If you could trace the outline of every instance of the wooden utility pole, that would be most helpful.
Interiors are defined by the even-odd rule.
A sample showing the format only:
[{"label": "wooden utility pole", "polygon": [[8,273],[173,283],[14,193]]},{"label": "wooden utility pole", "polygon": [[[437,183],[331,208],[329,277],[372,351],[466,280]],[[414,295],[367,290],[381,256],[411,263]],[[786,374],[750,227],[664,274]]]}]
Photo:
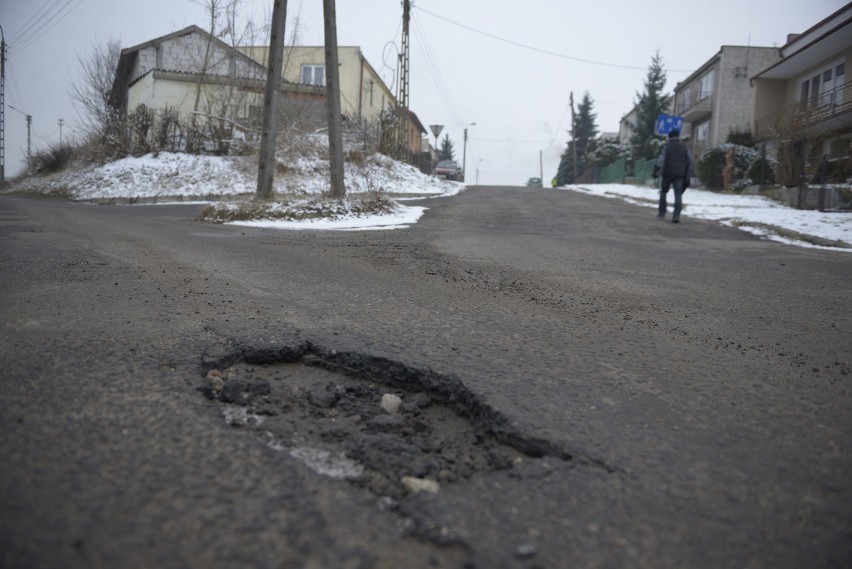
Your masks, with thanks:
[{"label": "wooden utility pole", "polygon": [[577,184],[577,150],[576,127],[576,123],[574,109],[573,91],[572,93],[571,91],[569,100],[571,108],[571,127],[573,147],[573,183]]},{"label": "wooden utility pole", "polygon": [[5,74],[6,46],[5,37],[1,26],[0,29],[0,188],[5,184]]},{"label": "wooden utility pole", "polygon": [[328,124],[331,196],[341,200],[345,195],[342,128],[342,122],[340,106],[340,93],[337,38],[336,29],[336,9],[335,0],[323,0],[325,37],[326,87],[326,103]]},{"label": "wooden utility pole", "polygon": [[539,155],[540,161],[540,178],[542,186],[542,187],[546,187],[544,186],[543,165],[543,151],[540,150],[540,157]]},{"label": "wooden utility pole", "polygon": [[263,121],[261,135],[256,198],[267,200],[272,198],[272,187],[277,131],[277,125],[279,101],[279,89],[283,64],[284,32],[285,34],[287,0],[274,0],[273,5],[267,79],[265,88]]}]

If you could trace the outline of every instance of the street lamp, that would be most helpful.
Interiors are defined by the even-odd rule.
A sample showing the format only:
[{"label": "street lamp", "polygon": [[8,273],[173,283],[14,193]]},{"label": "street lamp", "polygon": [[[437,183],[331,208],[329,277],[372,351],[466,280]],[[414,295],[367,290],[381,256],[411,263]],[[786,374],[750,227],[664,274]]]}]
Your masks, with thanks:
[{"label": "street lamp", "polygon": [[463,175],[466,174],[466,148],[468,136],[468,127],[477,125],[473,122],[465,126],[464,131],[463,159]]},{"label": "street lamp", "polygon": [[477,160],[476,167],[476,184],[478,187],[479,183],[479,164],[484,160],[481,158]]}]

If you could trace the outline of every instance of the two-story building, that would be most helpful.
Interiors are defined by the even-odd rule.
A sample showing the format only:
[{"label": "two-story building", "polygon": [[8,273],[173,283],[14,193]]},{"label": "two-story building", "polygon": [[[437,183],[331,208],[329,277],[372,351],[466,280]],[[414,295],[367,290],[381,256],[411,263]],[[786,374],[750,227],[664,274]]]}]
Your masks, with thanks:
[{"label": "two-story building", "polygon": [[[142,106],[149,111],[173,113],[184,126],[194,124],[199,129],[214,127],[229,130],[253,130],[259,129],[267,71],[264,66],[201,28],[193,25],[121,51],[110,96],[110,105],[122,114],[127,114]],[[286,112],[310,117],[309,124],[324,120],[325,89],[282,81],[279,94],[287,101]]]},{"label": "two-story building", "polygon": [[673,95],[674,114],[684,118],[683,135],[689,137],[688,144],[696,157],[707,147],[725,142],[731,131],[750,131],[753,102],[753,92],[749,77],[779,60],[779,49],[771,47],[733,46],[722,46],[716,54],[685,79],[676,85]]},{"label": "two-story building", "polygon": [[[233,47],[195,25],[122,50],[112,88],[110,104],[124,115],[142,106],[149,111],[175,113],[182,125],[195,129],[227,131],[223,136],[230,137],[232,130],[256,131],[260,125],[267,68],[268,47]],[[325,123],[325,60],[323,47],[293,46],[286,48],[280,93],[286,104],[282,105],[282,112],[290,122],[319,126]],[[395,97],[357,47],[339,47],[341,113],[380,136],[382,113],[397,106]],[[421,162],[425,129],[414,113],[409,111],[408,132],[405,138],[412,163]]]},{"label": "two-story building", "polygon": [[790,184],[806,178],[817,177],[819,167],[831,167],[836,170],[841,181],[852,175],[852,156],[850,152],[852,137],[852,84],[845,74],[846,62],[852,58],[852,4],[848,4],[802,33],[788,35],[788,41],[780,49],[780,59],[753,76],[751,80],[755,91],[753,109],[755,139],[779,158],[778,182]]},{"label": "two-story building", "polygon": [[[341,113],[350,120],[355,120],[366,128],[376,128],[384,111],[397,108],[397,100],[371,64],[367,60],[358,46],[338,46],[339,79],[341,103]],[[324,87],[326,83],[325,54],[323,46],[285,46],[282,76],[288,82],[304,85]],[[427,134],[421,122],[409,109],[408,131],[406,138],[412,161],[422,154],[422,138]],[[268,46],[240,48],[257,61],[265,65],[268,59]]]},{"label": "two-story building", "polygon": [[[364,118],[370,120],[377,118],[382,111],[396,105],[396,98],[382,80],[371,64],[367,61],[359,47],[349,46],[338,46],[339,79],[341,96],[341,114],[351,118]],[[325,55],[323,46],[285,46],[282,76],[289,83],[325,87],[326,83]],[[241,47],[240,50],[262,65],[267,65],[269,50],[268,46]]]},{"label": "two-story building", "polygon": [[618,141],[620,144],[629,145],[635,131],[635,126],[638,115],[638,109],[635,105],[632,109],[620,119],[619,124]]}]

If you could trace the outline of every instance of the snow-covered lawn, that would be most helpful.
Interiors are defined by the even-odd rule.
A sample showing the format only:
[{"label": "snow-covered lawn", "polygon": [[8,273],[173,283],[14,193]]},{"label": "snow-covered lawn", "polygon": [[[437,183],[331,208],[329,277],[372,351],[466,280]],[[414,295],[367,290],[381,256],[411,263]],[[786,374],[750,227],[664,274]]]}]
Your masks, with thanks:
[{"label": "snow-covered lawn", "polygon": [[[852,253],[852,212],[823,212],[790,208],[765,197],[718,193],[690,188],[683,195],[684,206],[681,223],[688,223],[690,218],[717,221],[725,225],[732,226],[772,240],[800,246],[821,248]],[[659,191],[655,188],[617,184],[595,184],[591,185],[571,185],[560,188],[566,190],[622,200],[641,206],[657,209]],[[820,241],[837,242],[838,247],[822,245]],[[668,196],[669,212],[673,203],[673,191]]]},{"label": "snow-covered lawn", "polygon": [[[21,182],[15,189],[19,191],[37,191],[47,193],[62,193],[75,200],[137,200],[148,202],[174,198],[203,198],[210,200],[253,194],[256,187],[256,157],[220,157],[161,152],[137,157],[128,157],[100,166],[89,165],[47,178],[30,178]],[[347,164],[345,184],[350,191],[383,191],[392,195],[438,195],[460,189],[461,185],[425,175],[413,167],[377,154],[365,158],[359,164]],[[328,190],[328,162],[321,159],[299,156],[279,164],[274,179],[274,191],[280,195],[319,195]]]},{"label": "snow-covered lawn", "polygon": [[[211,203],[251,196],[255,190],[256,158],[202,156],[170,153],[125,158],[105,165],[76,168],[48,178],[30,178],[16,185],[12,190],[58,194],[76,200],[113,200],[117,202],[162,203],[174,201]],[[257,219],[232,222],[244,225],[290,229],[352,230],[401,228],[415,224],[427,208],[403,205],[406,198],[454,195],[463,189],[463,184],[441,180],[424,174],[412,167],[379,154],[356,156],[346,167],[347,194],[380,192],[393,199],[390,211],[377,215],[334,208],[331,217],[310,216],[305,219]],[[852,252],[852,212],[825,212],[796,210],[763,197],[723,194],[690,188],[685,194],[682,223],[689,223],[690,218],[716,221],[770,239],[794,245]],[[323,157],[323,141],[318,139],[308,149],[285,160],[279,160],[274,185],[275,194],[292,209],[293,204],[305,203],[314,208],[328,190],[328,162]],[[559,189],[623,200],[643,207],[657,208],[658,190],[648,187],[617,184],[568,185]]]}]

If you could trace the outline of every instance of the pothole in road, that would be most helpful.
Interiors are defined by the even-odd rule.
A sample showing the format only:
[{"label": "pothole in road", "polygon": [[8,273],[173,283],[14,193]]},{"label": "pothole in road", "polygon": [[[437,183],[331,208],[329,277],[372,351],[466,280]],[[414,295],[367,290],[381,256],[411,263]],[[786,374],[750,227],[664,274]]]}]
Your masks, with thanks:
[{"label": "pothole in road", "polygon": [[571,456],[548,442],[519,434],[507,420],[470,392],[454,377],[442,376],[429,370],[413,369],[388,360],[349,353],[324,352],[308,345],[297,350],[287,349],[284,356],[266,353],[244,353],[230,361],[210,365],[200,392],[219,404],[227,424],[245,429],[274,449],[286,452],[320,474],[347,480],[381,496],[400,497],[415,491],[436,491],[443,485],[466,479],[479,473],[510,468],[524,457],[551,456],[570,461]]}]

